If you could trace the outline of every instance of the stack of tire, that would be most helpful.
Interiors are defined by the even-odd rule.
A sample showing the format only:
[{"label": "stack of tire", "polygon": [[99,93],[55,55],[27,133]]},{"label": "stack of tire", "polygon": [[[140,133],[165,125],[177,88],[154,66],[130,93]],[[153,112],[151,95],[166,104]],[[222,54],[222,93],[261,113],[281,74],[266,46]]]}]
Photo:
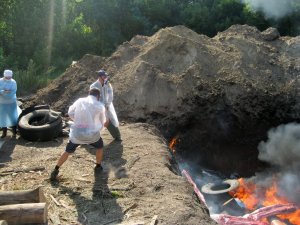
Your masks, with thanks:
[{"label": "stack of tire", "polygon": [[23,110],[19,117],[18,124],[18,129],[21,137],[27,140],[32,141],[49,141],[59,136],[62,132],[62,120],[61,113],[50,109],[49,105],[37,105],[39,106],[34,106],[27,108]]}]

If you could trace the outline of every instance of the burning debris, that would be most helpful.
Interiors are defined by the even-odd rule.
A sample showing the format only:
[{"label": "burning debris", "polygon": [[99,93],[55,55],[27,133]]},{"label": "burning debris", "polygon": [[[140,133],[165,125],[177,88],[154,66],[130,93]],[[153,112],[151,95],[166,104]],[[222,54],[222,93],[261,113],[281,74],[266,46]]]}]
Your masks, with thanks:
[{"label": "burning debris", "polygon": [[[271,207],[280,205],[289,206],[294,206],[291,208],[288,207],[283,210],[286,215],[279,215],[284,212],[277,212],[272,216],[276,215],[280,219],[284,221],[287,220],[291,224],[296,225],[300,223],[300,210],[298,206],[290,201],[284,197],[279,195],[278,187],[276,185],[276,179],[271,187],[265,187],[261,186],[253,181],[247,181],[241,178],[239,181],[240,184],[238,188],[230,193],[233,197],[240,199],[244,204],[246,208],[249,212],[253,211],[254,209],[258,209],[258,210],[262,207]],[[276,210],[280,209],[278,207]]]},{"label": "burning debris", "polygon": [[[240,215],[244,213],[244,207],[240,200],[237,198],[232,197],[229,193],[229,192],[233,191],[238,188],[239,184],[240,183],[236,180],[232,179],[228,179],[226,180],[222,180],[215,182],[208,183],[202,186],[201,190],[204,195],[207,202],[208,202],[209,208],[211,214],[217,214],[221,213],[225,211],[229,214],[232,215]],[[216,204],[216,202],[218,202],[221,204]]]},{"label": "burning debris", "polygon": [[[300,125],[294,123],[292,124],[282,125],[269,131],[268,136],[268,141],[259,143],[259,158],[269,163],[272,167],[262,173],[259,173],[254,177],[246,179],[241,178],[237,180],[223,180],[215,178],[208,178],[208,173],[202,172],[202,181],[196,180],[196,184],[186,170],[182,170],[182,173],[194,187],[195,192],[200,200],[208,207],[212,218],[220,224],[241,225],[249,224],[254,225],[296,225],[300,224],[300,209],[299,205],[300,191],[300,181],[298,173],[300,166]],[[173,138],[170,144],[170,148],[175,152],[176,138]],[[198,184],[202,185],[201,191],[197,188]],[[207,183],[209,179],[213,180],[213,182]]]},{"label": "burning debris", "polygon": [[[256,205],[262,207],[257,207],[257,209],[253,211],[254,205],[253,207],[250,203],[251,209],[248,209],[249,205],[245,203],[246,209],[244,214],[239,216],[237,215],[229,215],[225,208],[223,208],[224,212],[216,213],[212,213],[211,200],[210,198],[207,198],[207,193],[212,194],[223,195],[230,189],[229,193],[239,193],[239,191],[246,194],[247,185],[244,181],[243,185],[237,188],[235,181],[233,185],[232,182],[229,189],[228,187],[221,189],[225,185],[220,185],[216,184],[215,186],[218,190],[211,191],[211,189],[214,189],[212,184],[208,184],[203,186],[200,192],[196,184],[186,170],[183,170],[182,173],[192,185],[196,194],[200,201],[204,204],[210,209],[211,217],[220,224],[225,225],[270,225],[279,225],[293,224],[295,225],[299,224],[300,220],[299,221],[300,210],[296,204],[287,202],[282,202],[278,201],[269,205],[266,200],[262,202],[267,204],[263,207],[259,203],[261,202],[260,199],[256,199]],[[243,197],[240,193],[239,195],[234,196],[235,198],[231,198],[226,202],[222,205],[226,205],[234,199],[238,196]],[[247,203],[247,199],[244,197],[243,202]],[[247,196],[251,196],[254,194],[247,194]],[[255,185],[250,185],[250,186],[255,188]],[[205,194],[202,194],[204,189]],[[226,181],[225,184],[229,184]],[[288,220],[288,223],[284,222]]]},{"label": "burning debris", "polygon": [[175,145],[177,144],[178,140],[178,136],[174,136],[176,137],[172,138],[169,144],[169,146],[173,153],[175,154]]},{"label": "burning debris", "polygon": [[[235,189],[229,192],[232,198],[239,199],[244,205],[246,210],[252,215],[263,210],[268,209],[267,211],[272,214],[264,217],[268,217],[268,221],[264,221],[260,224],[300,224],[300,210],[299,205],[300,191],[300,181],[298,173],[300,166],[300,125],[295,123],[284,125],[282,125],[269,131],[268,136],[268,141],[260,143],[258,147],[259,151],[259,158],[269,163],[272,167],[268,170],[257,174],[254,178],[247,179],[239,178],[239,186]],[[224,219],[220,219],[220,215],[216,217],[223,221],[223,224],[237,224],[235,223],[224,223]],[[244,214],[243,218],[248,217]],[[244,225],[248,223],[240,223]],[[228,219],[231,217],[225,217]],[[261,220],[256,218],[255,220]],[[255,211],[251,213],[254,209]]]},{"label": "burning debris", "polygon": [[187,179],[189,182],[190,183],[191,183],[197,196],[203,204],[204,203],[208,208],[208,204],[207,206],[205,199],[203,195],[199,190],[197,187],[197,186],[193,180],[192,179],[188,172],[185,170],[182,171],[182,175],[184,175]]},{"label": "burning debris", "polygon": [[203,186],[202,185],[201,191],[207,194],[220,194],[227,193],[234,190],[239,186],[239,182],[236,180],[228,180],[230,179],[217,183],[209,183]]},{"label": "burning debris", "polygon": [[240,217],[227,215],[225,214],[214,214],[210,216],[219,223],[223,225],[247,225],[245,224],[254,225],[267,225],[270,223],[263,221],[263,220],[268,217],[275,216],[273,215],[281,214],[296,210],[296,206],[294,204],[290,204],[282,205],[284,204],[280,204],[276,205],[265,207],[258,209],[253,212]]}]

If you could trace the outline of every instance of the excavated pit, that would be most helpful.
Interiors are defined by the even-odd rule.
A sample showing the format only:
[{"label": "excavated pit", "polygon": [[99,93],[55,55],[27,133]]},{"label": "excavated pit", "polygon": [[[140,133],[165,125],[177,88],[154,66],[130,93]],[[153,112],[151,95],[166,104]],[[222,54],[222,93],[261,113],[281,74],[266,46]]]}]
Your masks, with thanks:
[{"label": "excavated pit", "polygon": [[244,177],[248,177],[253,176],[257,172],[263,171],[264,169],[268,167],[268,163],[258,160],[258,154],[257,145],[253,144],[232,143],[220,141],[221,142],[216,141],[207,143],[204,139],[203,141],[197,140],[198,141],[187,139],[185,140],[179,139],[180,144],[176,147],[177,151],[176,152],[183,161],[187,162],[192,165],[199,170],[206,169],[214,171],[219,174],[228,177],[233,176]]},{"label": "excavated pit", "polygon": [[[193,127],[191,124],[179,128],[175,126],[173,130],[165,136],[170,140],[175,137],[176,138],[175,153],[180,159],[190,165],[196,171],[207,170],[212,171],[222,177],[249,177],[254,176],[257,172],[261,172],[270,167],[269,162],[261,161],[258,157],[259,153],[258,146],[261,142],[267,140],[267,135],[269,130],[281,124],[279,121],[273,125],[264,125],[257,121],[252,120],[253,124],[261,124],[253,129],[248,129],[247,131],[238,129],[236,124],[232,130],[224,132],[224,130],[220,128],[216,129],[217,125],[213,129],[205,128],[205,124],[194,121]],[[286,118],[282,124],[288,123],[290,118]]]}]

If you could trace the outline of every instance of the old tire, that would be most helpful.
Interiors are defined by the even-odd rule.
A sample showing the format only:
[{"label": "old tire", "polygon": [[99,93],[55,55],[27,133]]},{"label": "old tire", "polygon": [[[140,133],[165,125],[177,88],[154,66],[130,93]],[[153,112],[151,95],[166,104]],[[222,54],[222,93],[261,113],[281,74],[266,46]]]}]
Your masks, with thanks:
[{"label": "old tire", "polygon": [[238,180],[230,179],[226,180],[225,180],[219,183],[209,183],[203,186],[202,185],[201,191],[206,194],[216,194],[229,193],[227,192],[232,191],[235,189],[239,186],[239,184]]},{"label": "old tire", "polygon": [[36,105],[28,107],[24,109],[23,108],[21,114],[19,116],[18,121],[18,123],[21,118],[22,117],[27,114],[36,110],[45,109],[46,109],[50,110],[50,106],[48,105]]},{"label": "old tire", "polygon": [[32,141],[49,141],[58,136],[62,131],[62,119],[59,113],[49,109],[39,109],[31,112],[21,117],[18,123],[18,127],[21,137],[27,140]]}]

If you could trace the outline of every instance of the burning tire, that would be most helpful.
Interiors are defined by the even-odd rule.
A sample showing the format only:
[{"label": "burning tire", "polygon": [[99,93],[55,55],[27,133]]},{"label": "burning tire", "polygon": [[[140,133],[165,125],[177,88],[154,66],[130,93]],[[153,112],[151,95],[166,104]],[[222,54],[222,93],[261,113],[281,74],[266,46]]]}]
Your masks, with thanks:
[{"label": "burning tire", "polygon": [[38,109],[23,115],[20,119],[19,117],[18,127],[21,137],[27,140],[32,141],[47,141],[51,140],[59,135],[62,131],[62,119],[59,112],[54,111],[49,109]]},{"label": "burning tire", "polygon": [[233,180],[230,179],[226,180],[222,181],[224,182],[216,183],[209,183],[203,186],[202,185],[201,191],[206,194],[219,194],[226,193],[235,189],[239,186],[239,182],[237,180]]}]

